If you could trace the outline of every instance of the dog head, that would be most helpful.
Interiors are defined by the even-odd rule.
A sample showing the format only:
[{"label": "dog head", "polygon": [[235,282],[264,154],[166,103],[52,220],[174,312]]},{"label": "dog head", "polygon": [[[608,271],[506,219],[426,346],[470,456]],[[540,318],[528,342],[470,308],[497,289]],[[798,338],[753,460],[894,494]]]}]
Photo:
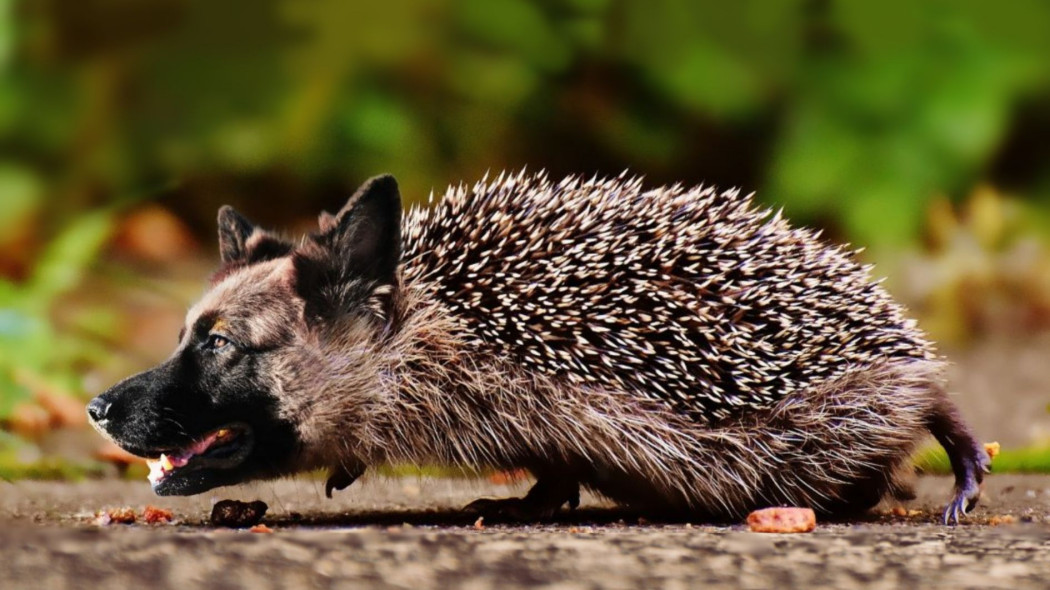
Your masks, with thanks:
[{"label": "dog head", "polygon": [[[373,403],[367,356],[392,328],[400,250],[400,195],[392,176],[375,177],[360,188],[337,215],[322,214],[319,231],[297,245],[261,230],[228,206],[218,213],[221,265],[208,292],[189,310],[174,353],[158,366],[120,382],[91,401],[86,409],[94,427],[125,450],[150,459],[152,488],[160,495],[186,495],[254,479],[270,478],[320,466],[324,441],[316,430],[333,403],[320,403],[320,396],[333,395],[331,381],[336,377],[351,385],[337,389],[347,413]],[[364,373],[347,380],[355,371]]]}]

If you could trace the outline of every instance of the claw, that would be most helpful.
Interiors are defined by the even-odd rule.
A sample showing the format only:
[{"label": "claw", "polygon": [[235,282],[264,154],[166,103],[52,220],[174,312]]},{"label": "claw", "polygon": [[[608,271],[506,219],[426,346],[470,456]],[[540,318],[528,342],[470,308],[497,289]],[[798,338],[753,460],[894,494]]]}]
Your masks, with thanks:
[{"label": "claw", "polygon": [[967,514],[976,507],[980,496],[980,469],[969,469],[965,478],[957,487],[955,496],[946,508],[944,514],[944,525],[958,525],[962,516]]},{"label": "claw", "polygon": [[943,517],[944,524],[954,526],[960,524],[960,513],[965,514],[966,512],[962,504],[967,500],[960,496],[956,496],[949,504],[946,508]]},{"label": "claw", "polygon": [[344,489],[350,485],[363,474],[365,470],[365,466],[361,464],[356,464],[349,466],[343,465],[333,468],[325,484],[325,494],[327,498],[331,499],[333,490],[340,490]]}]

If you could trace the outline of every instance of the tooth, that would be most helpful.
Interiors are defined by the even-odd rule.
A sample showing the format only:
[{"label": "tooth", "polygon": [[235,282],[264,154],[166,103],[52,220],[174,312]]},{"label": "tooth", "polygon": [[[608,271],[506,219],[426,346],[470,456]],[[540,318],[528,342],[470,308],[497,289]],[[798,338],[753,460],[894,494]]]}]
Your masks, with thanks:
[{"label": "tooth", "polygon": [[147,460],[147,462],[149,469],[148,481],[152,484],[156,484],[164,475],[164,470],[161,461],[157,460]]},{"label": "tooth", "polygon": [[166,454],[162,454],[159,461],[161,468],[165,471],[171,471],[174,467],[170,459]]},{"label": "tooth", "polygon": [[222,439],[220,438],[224,438],[228,435],[229,431],[229,430],[225,428],[221,428],[223,429],[219,429],[216,433],[216,437]]}]

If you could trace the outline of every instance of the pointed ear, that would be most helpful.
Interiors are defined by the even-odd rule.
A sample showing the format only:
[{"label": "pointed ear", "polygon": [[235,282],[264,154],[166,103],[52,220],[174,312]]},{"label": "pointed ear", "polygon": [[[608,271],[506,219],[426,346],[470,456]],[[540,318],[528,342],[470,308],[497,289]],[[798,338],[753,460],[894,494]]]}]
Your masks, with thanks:
[{"label": "pointed ear", "polygon": [[371,178],[360,187],[336,216],[334,220],[322,220],[322,226],[329,225],[329,229],[319,237],[319,241],[334,255],[345,264],[345,270],[355,275],[389,284],[394,282],[401,252],[401,200],[396,180],[390,174]]},{"label": "pointed ear", "polygon": [[257,227],[230,206],[224,206],[219,209],[218,220],[219,247],[222,264],[220,270],[213,278],[213,283],[236,268],[278,258],[290,254],[294,248],[292,244]]},{"label": "pointed ear", "polygon": [[224,264],[228,264],[247,259],[247,241],[256,228],[253,224],[230,206],[225,205],[220,208],[218,215],[218,227],[219,247],[221,259]]},{"label": "pointed ear", "polygon": [[363,184],[336,216],[322,213],[318,223],[323,233],[315,235],[295,252],[296,289],[306,302],[304,312],[308,321],[321,320],[349,312],[370,314],[388,328],[394,320],[395,301],[397,296],[397,270],[401,254],[400,234],[401,204],[397,183],[391,175],[375,177]]},{"label": "pointed ear", "polygon": [[330,231],[336,227],[337,223],[336,217],[327,211],[323,211],[319,214],[318,221],[320,232],[323,233]]}]

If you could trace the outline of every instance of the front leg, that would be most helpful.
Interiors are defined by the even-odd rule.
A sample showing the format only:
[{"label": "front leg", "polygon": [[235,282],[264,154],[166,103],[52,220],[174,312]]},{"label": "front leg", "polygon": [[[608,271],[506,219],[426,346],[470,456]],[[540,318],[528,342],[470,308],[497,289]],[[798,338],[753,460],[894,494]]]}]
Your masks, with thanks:
[{"label": "front leg", "polygon": [[945,524],[958,524],[961,516],[966,514],[976,505],[980,495],[980,485],[986,472],[990,472],[990,459],[983,446],[979,444],[953,404],[945,397],[931,415],[928,426],[931,432],[947,453],[955,476],[955,496],[944,511],[943,519]]},{"label": "front leg", "polygon": [[571,510],[577,508],[580,502],[579,482],[573,478],[564,476],[545,475],[539,477],[537,481],[524,497],[499,499],[484,498],[476,500],[463,509],[493,520],[507,520],[533,522],[550,520],[561,507],[568,504]]}]

